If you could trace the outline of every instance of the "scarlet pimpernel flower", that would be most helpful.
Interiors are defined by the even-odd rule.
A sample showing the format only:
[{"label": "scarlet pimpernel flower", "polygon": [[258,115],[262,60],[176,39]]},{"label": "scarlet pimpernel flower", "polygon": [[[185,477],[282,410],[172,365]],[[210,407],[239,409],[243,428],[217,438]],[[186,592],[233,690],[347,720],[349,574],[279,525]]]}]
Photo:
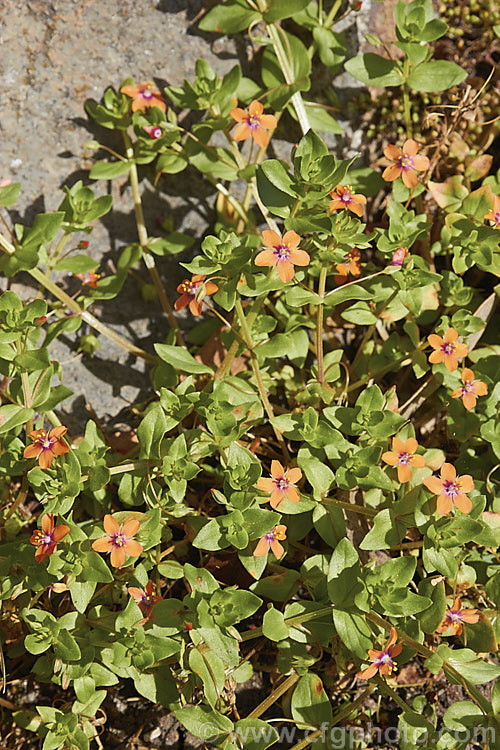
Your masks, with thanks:
[{"label": "scarlet pimpernel flower", "polygon": [[472,508],[472,503],[469,497],[465,494],[473,490],[475,486],[471,476],[467,475],[457,476],[456,470],[452,464],[444,463],[441,468],[440,477],[429,477],[424,479],[423,483],[433,494],[438,495],[437,506],[437,511],[440,515],[444,515],[448,513],[452,510],[453,504],[465,514],[469,513]]},{"label": "scarlet pimpernel flower", "polygon": [[391,627],[390,632],[390,636],[384,649],[382,650],[369,649],[368,653],[371,664],[365,669],[357,673],[357,678],[368,680],[374,677],[377,672],[381,675],[385,676],[389,676],[398,668],[393,659],[400,654],[402,649],[402,644],[397,644],[397,632],[395,628]]},{"label": "scarlet pimpernel flower", "polygon": [[181,310],[188,306],[191,313],[196,316],[202,314],[202,302],[204,298],[218,292],[218,286],[211,281],[205,282],[206,275],[195,275],[189,280],[184,280],[178,285],[177,290],[182,295],[175,302],[174,306],[176,311]]},{"label": "scarlet pimpernel flower", "polygon": [[429,362],[433,364],[444,362],[446,369],[451,372],[458,368],[458,362],[457,357],[461,358],[466,356],[468,352],[467,346],[462,343],[457,343],[458,333],[454,328],[449,328],[442,337],[432,333],[428,337],[428,342],[434,350],[429,357]]},{"label": "scarlet pimpernel flower", "polygon": [[408,438],[404,443],[397,437],[392,440],[392,450],[382,454],[382,460],[390,466],[397,466],[398,479],[401,483],[410,481],[414,468],[421,468],[425,466],[425,460],[423,456],[417,454],[418,444],[414,438]]},{"label": "scarlet pimpernel flower", "polygon": [[133,99],[132,104],[132,112],[140,110],[144,111],[152,107],[158,107],[164,112],[166,112],[166,105],[160,91],[157,89],[152,81],[149,81],[144,83],[132,85],[128,84],[121,87],[120,92],[125,94]]},{"label": "scarlet pimpernel flower", "polygon": [[140,526],[139,520],[131,519],[120,525],[111,514],[105,515],[103,523],[106,535],[96,540],[92,544],[92,548],[98,552],[111,552],[110,557],[111,565],[117,568],[121,568],[124,564],[127,555],[134,557],[138,556],[143,552],[143,547],[138,541],[133,538],[139,530]]},{"label": "scarlet pimpernel flower", "polygon": [[284,549],[280,542],[286,539],[286,533],[287,527],[284,525],[276,525],[265,534],[259,541],[254,551],[254,556],[259,557],[266,555],[270,548],[278,560],[284,555]]},{"label": "scarlet pimpernel flower", "polygon": [[477,401],[477,396],[482,396],[487,394],[488,390],[488,386],[483,382],[475,379],[474,372],[468,368],[464,368],[461,377],[463,384],[452,392],[452,398],[461,398],[466,409],[471,410],[475,408]]},{"label": "scarlet pimpernel flower", "polygon": [[382,175],[383,179],[387,181],[393,181],[401,177],[405,186],[410,189],[415,188],[418,183],[417,172],[427,170],[429,166],[429,159],[425,156],[421,155],[417,155],[418,149],[418,144],[412,139],[407,139],[403,145],[402,150],[392,144],[387,146],[384,151],[384,155],[393,163],[385,169]]},{"label": "scarlet pimpernel flower", "polygon": [[486,214],[485,213],[484,219],[494,222],[494,228],[500,229],[500,195],[494,195],[494,202],[493,209]]},{"label": "scarlet pimpernel flower", "polygon": [[230,115],[238,124],[233,134],[233,139],[237,141],[245,140],[250,137],[262,148],[267,147],[270,137],[266,130],[274,130],[277,126],[277,118],[273,115],[263,113],[264,108],[261,102],[254,100],[249,105],[248,110],[237,107],[232,110]]},{"label": "scarlet pimpernel flower", "polygon": [[276,267],[281,280],[286,283],[293,279],[295,271],[294,266],[307,266],[310,261],[310,257],[308,253],[298,248],[301,239],[299,235],[292,230],[286,232],[283,237],[273,230],[264,230],[262,233],[264,243],[269,249],[261,251],[255,258],[255,265],[262,266]]},{"label": "scarlet pimpernel flower", "polygon": [[67,428],[62,425],[54,428],[48,433],[43,429],[34,430],[29,435],[33,443],[25,448],[24,453],[24,458],[37,458],[41,469],[49,469],[55,456],[63,455],[69,452],[70,448],[61,438],[67,433]]},{"label": "scarlet pimpernel flower", "polygon": [[365,195],[353,193],[352,187],[348,185],[344,186],[338,185],[330,194],[333,200],[330,203],[330,210],[348,209],[359,217],[362,217],[363,213],[363,207],[367,202]]},{"label": "scarlet pimpernel flower", "polygon": [[30,542],[38,547],[35,553],[35,559],[39,564],[46,556],[50,556],[56,551],[57,545],[71,530],[67,525],[55,525],[53,514],[44,514],[41,519],[41,528],[34,531],[30,538]]},{"label": "scarlet pimpernel flower", "polygon": [[293,502],[299,502],[300,498],[300,494],[295,485],[302,477],[302,471],[298,468],[285,469],[279,461],[273,460],[271,463],[271,478],[263,478],[257,481],[257,488],[267,493],[271,493],[269,500],[272,507],[276,510],[282,502],[287,499]]},{"label": "scarlet pimpernel flower", "polygon": [[85,273],[79,273],[74,276],[81,281],[83,286],[87,286],[93,289],[97,289],[97,283],[101,276],[94,271],[96,270],[92,270]]},{"label": "scarlet pimpernel flower", "polygon": [[155,589],[154,585],[152,581],[148,581],[144,590],[137,587],[128,587],[128,592],[134,599],[145,616],[148,617],[151,613],[152,609],[157,602],[161,601],[162,598],[154,593]]},{"label": "scarlet pimpernel flower", "polygon": [[392,257],[391,261],[391,265],[398,266],[402,267],[407,256],[409,251],[407,247],[401,247],[397,248]]},{"label": "scarlet pimpernel flower", "polygon": [[357,278],[361,274],[360,253],[357,248],[354,248],[344,255],[344,262],[336,265],[337,275],[334,276],[334,279],[337,284],[347,283],[349,274]]},{"label": "scarlet pimpernel flower", "polygon": [[446,632],[450,627],[452,631],[452,635],[460,635],[463,630],[463,623],[473,624],[478,622],[480,618],[480,613],[475,609],[462,609],[462,603],[460,597],[457,597],[454,601],[451,609],[447,610],[442,622],[436,632],[441,634]]}]

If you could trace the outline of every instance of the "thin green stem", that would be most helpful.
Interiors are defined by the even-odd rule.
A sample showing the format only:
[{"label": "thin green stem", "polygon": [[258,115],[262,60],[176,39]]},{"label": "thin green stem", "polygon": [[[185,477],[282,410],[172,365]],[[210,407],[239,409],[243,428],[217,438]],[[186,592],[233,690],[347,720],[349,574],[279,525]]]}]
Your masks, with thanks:
[{"label": "thin green stem", "polygon": [[[324,310],[324,304],[318,304],[317,309],[316,347],[317,353],[318,381],[322,386],[324,383],[323,343],[323,332]],[[318,290],[318,296],[324,298],[325,295],[326,281],[328,269],[327,266],[322,266],[319,277]]]},{"label": "thin green stem", "polygon": [[130,166],[129,176],[133,199],[136,222],[139,240],[143,253],[143,258],[159,297],[162,307],[171,327],[175,331],[176,341],[179,346],[183,346],[183,339],[170,303],[164,286],[161,280],[155,263],[154,256],[148,248],[148,235],[145,223],[140,193],[137,166],[134,156],[134,150],[130,138],[124,130],[123,135],[127,158],[129,162]]},{"label": "thin green stem", "polygon": [[[253,341],[250,329],[242,307],[241,301],[238,298],[235,303],[235,310],[240,322],[242,334],[250,354],[252,368],[263,407],[271,423],[275,416],[264,385],[261,372],[259,366],[253,347]],[[285,458],[289,461],[289,454],[282,433],[272,424],[274,432]]]},{"label": "thin green stem", "polygon": [[389,306],[393,299],[397,296],[399,289],[396,289],[384,303],[376,313],[377,319],[374,323],[369,326],[361,342],[351,365],[351,369],[354,370],[363,352],[365,345],[371,338],[374,332],[380,316],[385,309]]},{"label": "thin green stem", "polygon": [[326,18],[324,25],[327,28],[332,24],[337,14],[343,0],[336,0]]},{"label": "thin green stem", "polygon": [[407,84],[407,80],[410,74],[409,65],[409,60],[408,56],[405,56],[403,66],[403,74],[404,78],[403,91],[403,99],[404,115],[407,134],[407,138],[413,138],[413,126],[411,114],[411,106],[410,101],[409,88]]}]

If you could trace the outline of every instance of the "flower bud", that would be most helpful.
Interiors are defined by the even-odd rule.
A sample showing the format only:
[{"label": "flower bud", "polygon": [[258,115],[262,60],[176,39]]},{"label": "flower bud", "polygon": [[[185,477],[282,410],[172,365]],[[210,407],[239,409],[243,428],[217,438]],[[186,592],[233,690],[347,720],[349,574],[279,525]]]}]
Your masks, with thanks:
[{"label": "flower bud", "polygon": [[43,325],[47,320],[47,316],[44,315],[44,316],[39,317],[34,319],[33,323],[35,324],[33,325],[39,326]]},{"label": "flower bud", "polygon": [[408,254],[408,247],[399,247],[394,253],[391,261],[391,265],[399,266],[402,267],[405,259]]},{"label": "flower bud", "polygon": [[82,250],[86,249],[89,247],[89,243],[90,244],[88,240],[81,240],[78,244],[77,249]]}]

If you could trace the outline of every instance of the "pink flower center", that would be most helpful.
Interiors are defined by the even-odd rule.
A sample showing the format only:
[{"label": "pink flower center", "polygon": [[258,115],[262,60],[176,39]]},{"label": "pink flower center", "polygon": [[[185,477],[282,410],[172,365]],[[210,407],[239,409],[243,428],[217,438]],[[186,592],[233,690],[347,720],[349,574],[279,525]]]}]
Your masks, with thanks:
[{"label": "pink flower center", "polygon": [[261,127],[261,120],[260,115],[256,114],[249,114],[248,116],[247,123],[252,130],[256,129]]},{"label": "pink flower center", "polygon": [[494,213],[494,220],[497,225],[500,226],[500,211]]},{"label": "pink flower center", "polygon": [[459,611],[455,611],[451,610],[453,611],[448,612],[448,619],[451,620],[454,625],[458,624],[461,620],[462,619],[461,614]]},{"label": "pink flower center", "polygon": [[401,169],[404,170],[412,169],[413,167],[413,157],[404,153],[402,153],[400,157],[398,159]]},{"label": "pink flower center", "polygon": [[36,539],[37,543],[45,545],[50,545],[54,543],[53,536],[53,532],[47,532],[39,531]]},{"label": "pink flower center", "polygon": [[352,200],[352,196],[351,189],[348,185],[344,189],[345,192],[340,196],[340,200],[347,205],[348,204],[353,201]]},{"label": "pink flower center", "polygon": [[153,96],[153,91],[149,88],[148,88],[141,92],[142,97],[148,100],[150,100]]},{"label": "pink flower center", "polygon": [[444,353],[446,355],[450,355],[454,353],[455,348],[455,344],[452,342],[444,342],[441,347],[441,349]]},{"label": "pink flower center", "polygon": [[284,477],[275,480],[276,488],[279,490],[284,491],[290,486],[290,482]]},{"label": "pink flower center", "polygon": [[465,382],[461,388],[462,394],[473,393],[474,391],[474,383],[471,381],[467,381],[469,382]]},{"label": "pink flower center", "polygon": [[152,138],[157,139],[161,137],[162,133],[162,132],[161,128],[157,127],[152,130],[151,135]]},{"label": "pink flower center", "polygon": [[190,299],[194,299],[200,286],[200,283],[194,283],[190,281],[185,281],[181,286],[183,293],[187,294]]},{"label": "pink flower center", "polygon": [[277,531],[275,527],[265,534],[265,538],[268,543],[274,542],[277,537]]},{"label": "pink flower center", "polygon": [[124,534],[120,531],[112,535],[111,539],[113,546],[120,547],[124,547],[127,542],[127,538],[123,535]]},{"label": "pink flower center", "polygon": [[387,651],[384,651],[380,656],[376,658],[375,663],[380,666],[383,665],[389,665],[389,670],[392,671],[394,667],[394,663],[390,655]]},{"label": "pink flower center", "polygon": [[408,465],[411,463],[412,454],[404,451],[399,453],[398,458],[399,464]]},{"label": "pink flower center", "polygon": [[460,494],[461,488],[461,484],[458,480],[453,481],[447,480],[443,482],[444,493],[451,498],[456,498]]},{"label": "pink flower center", "polygon": [[54,441],[54,440],[48,437],[45,438],[40,441],[40,444],[44,451],[45,450],[50,450]]},{"label": "pink flower center", "polygon": [[289,246],[285,244],[283,244],[274,248],[274,254],[278,261],[288,261],[291,254],[291,250]]}]

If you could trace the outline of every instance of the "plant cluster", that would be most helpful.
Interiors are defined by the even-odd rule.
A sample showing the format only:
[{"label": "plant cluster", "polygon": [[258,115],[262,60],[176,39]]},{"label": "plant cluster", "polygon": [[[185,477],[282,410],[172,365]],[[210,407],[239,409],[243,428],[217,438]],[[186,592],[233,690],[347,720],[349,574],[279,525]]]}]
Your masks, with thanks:
[{"label": "plant cluster", "polygon": [[[201,29],[226,34],[247,30],[259,50],[260,75],[248,79],[237,64],[222,78],[199,59],[194,80],[160,91],[154,83],[127,79],[85,107],[103,134],[90,180],[129,179],[139,239],[121,250],[114,273],[103,274],[86,251],[93,223],[112,209],[112,201],[79,182],[67,189],[57,212],[38,215],[31,227],[18,224],[0,236],[0,271],[9,278],[28,273],[40,291],[25,303],[11,290],[0,295],[2,538],[0,544],[2,645],[8,671],[58,686],[62,701],[14,711],[15,723],[43,738],[43,750],[87,749],[104,727],[102,707],[109,688],[129,679],[142,697],[170,709],[190,733],[224,750],[264,750],[279,741],[269,715],[281,700],[280,719],[308,732],[294,749],[328,747],[321,728],[363,724],[366,701],[376,692],[398,703],[399,726],[413,747],[466,748],[456,729],[500,730],[500,688],[487,692],[476,687],[500,677],[497,653],[500,634],[500,514],[497,472],[500,460],[498,297],[500,269],[500,173],[454,174],[441,183],[435,169],[447,153],[454,129],[425,147],[414,138],[412,104],[415,92],[440,92],[463,83],[467,74],[454,62],[433,58],[434,43],[448,31],[428,0],[397,1],[395,12],[397,59],[369,52],[347,60],[345,69],[366,85],[401,88],[405,133],[390,134],[374,168],[335,158],[317,132],[340,131],[326,106],[306,99],[316,65],[336,74],[344,63],[347,45],[333,23],[356,7],[305,0],[229,0],[215,5],[201,20]],[[79,333],[81,349],[90,354],[106,338],[150,364],[151,398],[141,406],[136,443],[125,455],[115,450],[92,419],[76,440],[58,418],[58,407],[71,395],[49,347],[58,336]],[[201,173],[217,193],[217,223],[200,241],[171,227],[159,237],[150,235],[142,212],[139,169],[156,175]],[[171,329],[147,352],[106,326],[97,311],[122,291],[130,270],[143,262]],[[423,694],[407,701],[403,673],[410,662],[428,676],[441,674],[464,690],[464,699],[447,708],[442,729],[434,704]],[[273,676],[267,693],[248,716],[240,716],[235,690],[263,668]],[[180,262],[184,276],[172,301],[166,292],[156,260],[188,250],[195,243],[198,251]],[[273,142],[296,121],[302,131],[287,160],[270,157]],[[20,185],[0,186],[0,206],[14,206]],[[106,129],[122,135],[122,152],[106,145]],[[198,113],[190,126],[178,114],[182,109]],[[68,277],[80,283],[72,297],[65,289]]]}]

